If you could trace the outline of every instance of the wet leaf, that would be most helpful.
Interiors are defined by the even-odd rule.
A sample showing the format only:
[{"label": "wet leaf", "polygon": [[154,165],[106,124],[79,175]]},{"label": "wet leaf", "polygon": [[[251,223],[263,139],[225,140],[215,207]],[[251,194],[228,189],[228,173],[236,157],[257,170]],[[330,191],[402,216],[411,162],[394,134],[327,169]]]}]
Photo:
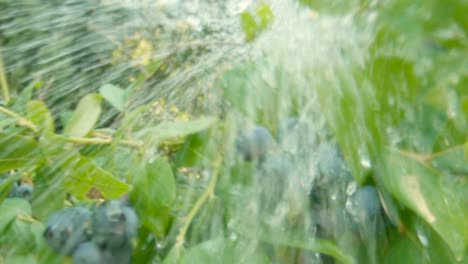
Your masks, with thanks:
[{"label": "wet leaf", "polygon": [[115,86],[111,84],[106,84],[99,89],[100,93],[107,102],[108,102],[119,111],[123,111],[125,105],[126,93],[122,88]]},{"label": "wet leaf", "polygon": [[162,264],[178,264],[180,263],[180,259],[184,256],[186,252],[185,248],[176,246],[174,246],[169,252],[162,262]]},{"label": "wet leaf", "polygon": [[133,195],[137,195],[140,199],[144,199],[143,202],[149,205],[153,204],[160,205],[169,205],[174,201],[176,194],[176,188],[174,175],[171,166],[164,159],[159,157],[153,162],[145,164],[147,165],[136,175],[132,175],[133,179],[134,187]]},{"label": "wet leaf", "polygon": [[5,229],[11,221],[15,220],[18,215],[25,215],[30,216],[32,212],[31,206],[26,200],[18,198],[10,198],[4,200],[0,205],[0,233],[3,233]]},{"label": "wet leaf", "polygon": [[305,233],[302,231],[287,230],[287,231],[274,230],[264,225],[262,226],[254,226],[251,224],[240,221],[231,225],[235,231],[247,237],[277,245],[279,245],[322,253],[333,257],[342,263],[355,263],[355,259],[350,255],[349,255],[331,241],[318,239]]},{"label": "wet leaf", "polygon": [[176,187],[174,175],[170,166],[164,159],[159,157],[153,162],[139,165],[132,168],[132,180],[134,188],[130,195],[130,199],[135,206],[135,208],[142,217],[142,221],[145,226],[152,231],[155,235],[160,236],[164,235],[171,219],[170,212],[170,207],[176,196]]},{"label": "wet leaf", "polygon": [[91,93],[82,98],[79,103],[73,114],[64,129],[64,134],[71,136],[82,137],[89,133],[95,126],[98,120],[101,113],[101,104],[102,98],[100,94]]},{"label": "wet leaf", "polygon": [[10,255],[6,258],[5,263],[12,264],[36,264],[39,262],[37,262],[35,257],[33,254],[19,255],[13,254],[15,255]]},{"label": "wet leaf", "polygon": [[37,82],[32,82],[32,83],[22,90],[20,94],[16,97],[15,96],[15,101],[11,107],[15,112],[22,115],[27,113],[27,106],[28,102],[32,99],[32,97],[34,90],[40,88],[40,87]]},{"label": "wet leaf", "polygon": [[441,181],[442,174],[432,169],[425,166],[409,157],[403,155],[397,151],[390,150],[386,150],[383,156],[384,160],[382,167],[381,174],[378,179],[389,193],[397,200],[404,205],[409,208],[428,223],[440,236],[449,246],[452,251],[457,258],[462,258],[468,244],[468,224],[465,219],[468,219],[468,204],[465,197],[465,191],[468,187],[468,182],[455,183],[448,181]]},{"label": "wet leaf", "polygon": [[85,198],[90,191],[94,188],[97,189],[102,196],[107,199],[117,199],[126,193],[131,189],[131,186],[123,182],[107,171],[97,166],[91,159],[77,155],[72,155],[60,165],[60,170],[62,171],[64,179],[63,187],[73,195],[81,199]]},{"label": "wet leaf", "polygon": [[28,119],[38,126],[41,131],[46,132],[54,132],[55,128],[54,127],[54,120],[48,108],[43,101],[32,100],[27,103],[27,113]]},{"label": "wet leaf", "polygon": [[439,154],[434,155],[431,163],[436,169],[440,171],[444,171],[455,175],[468,177],[468,161],[465,156],[465,152],[462,145],[445,151]]},{"label": "wet leaf", "polygon": [[187,121],[182,121],[164,122],[154,127],[145,128],[140,131],[136,134],[138,137],[145,138],[149,138],[153,142],[160,142],[168,140],[175,139],[187,136],[207,129],[213,125],[216,121],[216,118],[212,117],[204,117],[202,118],[189,120]]},{"label": "wet leaf", "polygon": [[193,247],[188,249],[181,262],[179,263],[208,263],[206,264],[213,263],[211,264],[220,263],[232,264],[235,263],[241,263],[238,256],[234,254],[234,250],[224,239],[220,238],[218,239],[214,239],[198,244]]},{"label": "wet leaf", "polygon": [[37,162],[36,158],[37,159],[41,158],[40,153],[37,142],[29,138],[18,135],[2,133],[0,131],[0,172],[4,172],[10,170],[15,169]]}]

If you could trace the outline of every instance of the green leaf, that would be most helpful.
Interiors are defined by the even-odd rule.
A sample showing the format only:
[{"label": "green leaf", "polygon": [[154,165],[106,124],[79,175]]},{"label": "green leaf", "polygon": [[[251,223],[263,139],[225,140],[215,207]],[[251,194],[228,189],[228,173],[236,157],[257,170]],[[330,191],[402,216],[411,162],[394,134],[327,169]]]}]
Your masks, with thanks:
[{"label": "green leaf", "polygon": [[117,178],[107,171],[97,166],[91,159],[77,155],[72,155],[60,165],[60,169],[63,174],[64,180],[63,187],[78,198],[85,198],[88,193],[94,188],[100,192],[105,199],[117,199],[129,191],[131,187]]},{"label": "green leaf", "polygon": [[[64,207],[67,190],[62,187],[63,175],[58,166],[57,161],[55,161],[54,167],[46,165],[42,165],[36,169],[34,180],[34,189],[32,202],[32,206],[34,209],[34,217],[42,221],[45,221],[49,215],[55,211],[62,209]],[[52,192],[49,190],[55,190]]]},{"label": "green leaf", "polygon": [[33,140],[26,137],[21,136],[12,134],[0,133],[0,172],[4,172],[10,170],[19,168],[38,161],[39,158],[41,158],[40,153],[37,142]]},{"label": "green leaf", "polygon": [[39,146],[43,154],[48,156],[57,155],[63,153],[65,149],[69,148],[72,144],[68,141],[66,137],[62,135],[48,132],[47,132],[40,135],[39,142]]},{"label": "green leaf", "polygon": [[419,263],[423,264],[436,263],[462,263],[456,261],[450,251],[441,239],[435,234],[431,233],[431,230],[419,226],[412,226],[416,233],[412,233],[399,237],[392,242],[389,250],[384,257],[385,263]]},{"label": "green leaf", "polygon": [[[35,220],[28,215],[21,216],[28,219],[28,221],[23,221],[21,217],[14,220],[12,222],[4,233],[7,238],[6,243],[10,245],[14,245],[15,251],[20,252],[30,252],[35,250],[41,244],[43,240],[42,236],[43,226],[38,222],[30,222]],[[38,237],[38,232],[41,232]]]},{"label": "green leaf", "polygon": [[5,263],[12,264],[37,264],[38,262],[36,260],[35,256],[32,254],[23,255],[19,255],[13,254],[15,255],[10,255],[6,258]]},{"label": "green leaf", "polygon": [[248,43],[249,42],[254,40],[257,34],[258,30],[258,26],[255,20],[255,19],[250,13],[246,12],[242,12],[241,15],[241,25],[245,35],[245,39]]},{"label": "green leaf", "polygon": [[187,264],[192,263],[211,263],[215,264],[219,263],[228,264],[254,263],[257,264],[267,264],[272,262],[260,251],[261,247],[254,249],[251,247],[253,246],[251,241],[232,241],[221,237],[208,240],[201,243],[197,244],[192,247],[187,249],[185,253],[182,257],[179,263]]},{"label": "green leaf", "polygon": [[160,157],[158,157],[154,162],[147,163],[141,175],[133,175],[134,189],[132,193],[143,199],[143,202],[151,206],[151,204],[162,205],[169,205],[174,201],[176,194],[176,188],[174,175],[171,167],[167,161]]},{"label": "green leaf", "polygon": [[349,255],[331,241],[318,239],[306,233],[302,230],[297,231],[293,230],[282,231],[268,227],[265,225],[254,225],[251,223],[243,222],[246,220],[242,220],[238,221],[233,221],[230,226],[236,231],[249,238],[267,242],[275,245],[279,245],[322,253],[333,257],[341,263],[355,263],[355,259],[350,255]]},{"label": "green leaf", "polygon": [[[415,76],[412,63],[397,57],[378,56],[369,61],[365,68],[357,68],[349,67],[329,69],[335,73],[332,82],[324,79],[322,84],[317,86],[321,109],[324,113],[328,122],[334,133],[354,178],[360,183],[365,182],[383,148],[391,143],[393,135],[389,131],[395,130],[407,116],[407,111],[413,110],[408,108],[415,99],[415,95],[420,86]],[[414,135],[413,131],[404,131],[409,135]]]},{"label": "green leaf", "polygon": [[66,111],[62,111],[59,115],[60,117],[60,121],[63,127],[66,127],[68,123],[73,115],[73,111],[64,110]]},{"label": "green leaf", "polygon": [[378,179],[392,196],[401,203],[412,210],[432,227],[448,245],[457,258],[462,258],[468,244],[468,224],[466,220],[468,217],[468,203],[466,197],[466,191],[468,188],[468,181],[452,181],[443,178],[444,176],[436,171],[423,165],[410,157],[403,155],[397,151],[387,150],[383,154],[383,159],[381,171],[382,173]]},{"label": "green leaf", "polygon": [[209,264],[226,263],[226,264],[243,263],[239,260],[239,256],[234,254],[234,250],[230,244],[229,246],[229,242],[222,238],[219,238],[206,241],[188,249],[186,253],[183,257],[181,263],[187,264],[190,263],[204,263]]},{"label": "green leaf", "polygon": [[176,246],[174,246],[169,252],[164,259],[162,263],[163,264],[179,264],[182,257],[186,252],[185,248]]},{"label": "green leaf", "polygon": [[222,88],[224,93],[224,97],[236,108],[241,111],[245,111],[246,106],[249,93],[249,81],[251,78],[251,73],[255,70],[256,66],[254,63],[250,63],[241,66],[235,67],[224,72],[220,78],[220,85]]},{"label": "green leaf", "polygon": [[124,90],[119,87],[115,86],[111,84],[106,84],[101,87],[99,91],[103,98],[119,111],[123,111],[125,104],[126,94],[125,90]]},{"label": "green leaf", "polygon": [[89,133],[95,126],[98,120],[101,113],[101,106],[102,96],[98,94],[92,93],[82,98],[79,103],[73,114],[64,129],[64,134],[71,136],[82,137]]},{"label": "green leaf", "polygon": [[33,93],[34,89],[37,89],[41,87],[37,84],[40,82],[32,82],[32,83],[22,90],[20,94],[15,98],[15,103],[11,106],[12,110],[21,115],[26,114],[27,112],[27,107],[26,109],[27,104],[32,98]]},{"label": "green leaf", "polygon": [[461,146],[455,147],[445,151],[439,154],[434,154],[432,160],[431,164],[440,171],[443,171],[454,175],[461,176],[468,176],[468,161],[465,156],[465,152],[462,144]]},{"label": "green leaf", "polygon": [[137,137],[146,138],[153,142],[161,142],[166,140],[170,140],[179,138],[205,130],[212,126],[216,122],[216,118],[212,117],[204,117],[202,118],[189,120],[187,121],[182,121],[164,122],[154,127],[145,128],[140,131],[136,134]]},{"label": "green leaf", "polygon": [[157,236],[164,236],[171,220],[170,209],[170,205],[174,202],[176,195],[176,187],[174,175],[170,166],[165,160],[159,157],[155,161],[145,164],[135,165],[132,169],[132,180],[134,188],[130,194],[130,198],[138,214],[141,215],[143,225],[153,232]]},{"label": "green leaf", "polygon": [[31,206],[26,200],[18,198],[10,198],[4,200],[0,205],[0,233],[2,233],[11,221],[15,219],[19,215],[25,215],[30,216],[32,212]]},{"label": "green leaf", "polygon": [[27,103],[27,113],[28,119],[38,126],[41,131],[46,132],[54,132],[54,120],[48,108],[43,101],[32,100]]},{"label": "green leaf", "polygon": [[256,9],[256,12],[260,20],[259,28],[263,30],[264,29],[269,25],[271,24],[274,18],[274,15],[269,5],[264,2],[261,2]]},{"label": "green leaf", "polygon": [[403,237],[393,243],[390,250],[385,258],[385,264],[398,263],[429,263],[424,253],[417,244],[412,241],[407,237]]}]

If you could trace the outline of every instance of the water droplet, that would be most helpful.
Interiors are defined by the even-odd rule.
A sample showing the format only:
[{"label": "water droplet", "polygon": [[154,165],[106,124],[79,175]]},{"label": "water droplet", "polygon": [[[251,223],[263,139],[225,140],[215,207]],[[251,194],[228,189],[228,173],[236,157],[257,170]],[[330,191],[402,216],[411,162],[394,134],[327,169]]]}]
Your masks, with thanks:
[{"label": "water droplet", "polygon": [[346,190],[346,193],[350,196],[355,193],[355,192],[357,188],[358,187],[357,182],[353,181],[354,182],[349,183]]},{"label": "water droplet", "polygon": [[361,158],[360,162],[363,167],[367,169],[371,168],[372,166],[371,162],[366,156],[365,158]]},{"label": "water droplet", "polygon": [[229,237],[231,239],[229,240],[236,241],[238,237],[236,233],[234,232],[232,233],[231,233]]},{"label": "water droplet", "polygon": [[424,247],[428,247],[429,243],[427,236],[424,234],[422,230],[417,230],[417,235],[421,243]]}]

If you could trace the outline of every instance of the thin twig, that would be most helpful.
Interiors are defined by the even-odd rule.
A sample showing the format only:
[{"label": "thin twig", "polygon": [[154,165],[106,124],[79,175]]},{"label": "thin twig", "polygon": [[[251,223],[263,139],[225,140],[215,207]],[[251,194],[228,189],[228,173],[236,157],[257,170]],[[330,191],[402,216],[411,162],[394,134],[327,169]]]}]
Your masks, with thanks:
[{"label": "thin twig", "polygon": [[9,116],[15,118],[19,125],[24,126],[29,128],[35,132],[38,132],[38,128],[35,124],[23,117],[19,115],[4,107],[0,106],[0,112],[1,112]]},{"label": "thin twig", "polygon": [[[66,137],[66,140],[73,143],[77,144],[92,145],[105,145],[113,143],[113,138],[110,137],[106,138],[88,138],[70,137]],[[139,148],[143,147],[144,143],[140,141],[124,140],[120,140],[118,143],[121,145],[130,147],[135,148]]]},{"label": "thin twig", "polygon": [[[2,56],[0,51],[0,84],[2,88],[3,96],[4,99],[7,104],[10,100],[10,97],[8,84],[5,73],[5,70]],[[1,52],[1,48],[0,50]]]},{"label": "thin twig", "polygon": [[214,197],[214,190],[218,179],[219,173],[222,163],[222,156],[216,162],[214,166],[213,174],[207,187],[203,194],[201,195],[192,208],[185,219],[184,225],[181,228],[176,238],[176,247],[182,247],[185,242],[185,236],[194,218],[208,199]]}]

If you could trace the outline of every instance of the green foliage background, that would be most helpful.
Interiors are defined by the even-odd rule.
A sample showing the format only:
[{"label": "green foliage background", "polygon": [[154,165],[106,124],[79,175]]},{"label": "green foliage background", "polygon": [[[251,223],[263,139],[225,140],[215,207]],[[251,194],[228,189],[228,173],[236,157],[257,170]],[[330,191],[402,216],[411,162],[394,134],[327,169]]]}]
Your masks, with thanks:
[{"label": "green foliage background", "polygon": [[[209,91],[196,89],[189,98],[210,103],[183,108],[152,96],[149,100],[141,100],[141,94],[150,93],[152,84],[170,79],[192,60],[210,52],[206,47],[183,49],[138,65],[129,65],[130,57],[118,57],[114,52],[119,49],[98,37],[93,39],[99,46],[78,47],[79,52],[89,57],[81,60],[79,55],[57,63],[52,58],[69,58],[61,53],[84,42],[62,37],[67,28],[50,29],[60,41],[49,49],[38,47],[16,53],[10,51],[27,44],[43,38],[40,28],[26,26],[26,32],[19,34],[0,28],[0,50],[5,55],[0,62],[0,83],[3,101],[0,107],[0,172],[18,171],[0,186],[0,263],[60,263],[68,260],[56,255],[45,246],[42,235],[44,221],[51,213],[72,203],[93,204],[98,199],[116,199],[127,193],[141,220],[138,237],[135,242],[134,263],[293,263],[297,263],[315,252],[324,253],[343,263],[367,263],[355,244],[317,239],[305,232],[301,221],[308,212],[291,212],[290,221],[282,222],[281,228],[264,225],[241,207],[257,197],[252,194],[248,176],[253,168],[233,165],[233,143],[240,116],[245,116],[277,132],[279,121],[286,115],[302,113],[312,120],[318,113],[309,113],[307,100],[316,95],[327,128],[338,143],[353,176],[359,184],[371,184],[378,188],[388,218],[392,223],[384,246],[377,248],[380,263],[468,263],[468,164],[467,160],[468,98],[468,3],[464,1],[323,1],[303,0],[298,8],[312,17],[311,22],[350,15],[358,30],[371,33],[362,57],[344,53],[342,61],[290,74],[284,65],[277,65],[276,53],[266,54],[260,60],[253,56],[208,73],[199,74],[200,80],[212,82]],[[262,2],[238,17],[245,44],[254,46],[270,37],[269,32],[278,22],[273,4]],[[35,190],[32,204],[16,198],[6,198],[8,187],[19,178],[32,180]],[[111,10],[96,2],[94,6],[87,2],[78,9],[87,10],[84,18],[114,17],[99,12],[121,12],[118,21],[105,21],[113,26],[122,24],[133,15],[125,10]],[[0,1],[0,21],[26,25],[32,13],[9,17],[18,6],[8,1]],[[79,40],[97,32],[81,25],[82,19],[70,15],[69,20],[78,24],[73,36]],[[95,72],[80,71],[80,67],[117,57],[123,61],[100,68]],[[61,6],[58,2],[31,1],[31,5],[41,6],[38,13]],[[300,87],[299,75],[313,84],[314,92]],[[274,71],[273,84],[266,82],[261,74]],[[129,49],[142,48],[137,39]],[[79,95],[66,92],[78,88]],[[306,202],[301,200],[299,208],[304,210]],[[52,59],[44,65],[39,60]],[[162,39],[148,40],[157,44]],[[419,239],[424,233],[427,241]],[[183,38],[175,33],[175,40]],[[239,238],[231,239],[234,232]]]}]

